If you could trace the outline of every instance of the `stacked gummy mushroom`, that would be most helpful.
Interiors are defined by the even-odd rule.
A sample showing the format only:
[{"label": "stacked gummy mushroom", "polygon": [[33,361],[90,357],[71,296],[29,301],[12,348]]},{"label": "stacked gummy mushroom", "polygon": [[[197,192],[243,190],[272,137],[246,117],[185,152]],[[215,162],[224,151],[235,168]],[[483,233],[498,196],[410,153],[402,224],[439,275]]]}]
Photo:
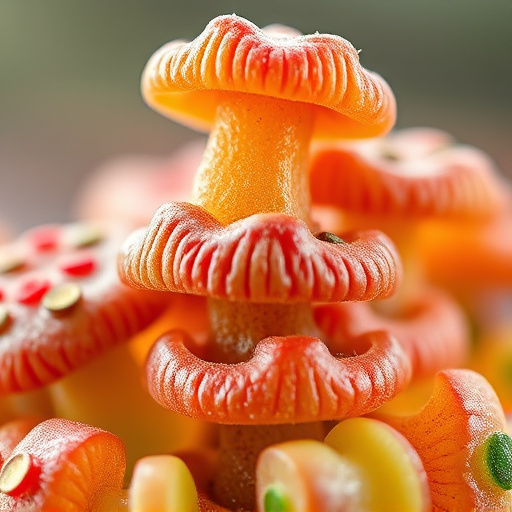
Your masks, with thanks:
[{"label": "stacked gummy mushroom", "polygon": [[250,509],[254,506],[254,475],[257,457],[264,447],[290,438],[323,438],[323,421],[363,415],[385,403],[410,381],[410,362],[395,339],[384,331],[367,332],[355,339],[332,340],[331,348],[313,319],[313,302],[364,301],[387,297],[395,291],[400,277],[400,264],[390,239],[375,231],[350,232],[340,238],[318,233],[311,218],[307,168],[310,139],[330,137],[363,138],[383,134],[392,127],[395,115],[394,97],[384,80],[360,67],[357,52],[350,43],[337,36],[301,36],[273,29],[271,36],[236,15],[216,18],[194,42],[173,42],[163,47],[149,61],[141,82],[146,103],[168,116],[196,127],[211,127],[210,138],[194,184],[191,203],[168,203],[159,209],[148,228],[137,232],[126,241],[120,260],[120,271],[124,281],[135,287],[208,296],[211,335],[208,344],[198,347],[186,332],[173,332],[156,341],[147,361],[148,390],[159,403],[174,411],[221,424],[218,462],[213,483],[213,495],[222,505]]},{"label": "stacked gummy mushroom", "polygon": [[[156,319],[170,303],[159,293],[132,289],[120,282],[116,269],[117,252],[128,231],[121,226],[78,223],[63,225],[46,225],[30,230],[0,249],[0,406],[2,426],[0,430],[0,510],[71,510],[66,503],[75,503],[75,510],[90,510],[83,503],[103,502],[103,497],[87,495],[98,484],[97,494],[109,480],[119,495],[125,471],[124,442],[128,451],[128,470],[135,460],[149,451],[166,449],[159,443],[158,428],[166,429],[164,441],[170,450],[178,447],[168,433],[178,420],[156,405],[141,386],[137,367],[130,358],[127,342]],[[87,444],[76,465],[76,478],[84,477],[80,495],[76,497],[74,486],[48,481],[70,471],[67,450],[82,449],[82,441]],[[61,416],[41,425],[38,431],[29,433],[34,426],[50,416]],[[121,455],[109,454],[110,439]],[[95,427],[74,424],[63,418],[83,421]],[[100,430],[99,426],[113,430],[118,437]],[[48,504],[60,499],[63,509]],[[52,441],[58,445],[54,450],[46,450]],[[108,469],[110,456],[116,467]],[[97,471],[98,479],[86,474]],[[87,450],[93,454],[88,459]]]},{"label": "stacked gummy mushroom", "polygon": [[[279,444],[294,438],[322,439],[322,421],[365,415],[389,400],[409,382],[412,369],[423,377],[453,363],[461,364],[467,349],[467,330],[460,311],[447,297],[433,291],[420,308],[419,320],[400,331],[404,348],[386,331],[369,331],[390,327],[388,322],[372,322],[349,333],[343,315],[330,315],[328,329],[323,332],[312,304],[318,302],[367,301],[391,296],[401,278],[398,257],[388,238],[374,231],[357,231],[343,234],[319,233],[311,214],[307,169],[309,142],[316,138],[369,138],[385,134],[394,122],[394,99],[385,81],[360,67],[356,49],[337,36],[303,36],[277,26],[266,32],[233,15],[215,19],[195,41],[168,43],[153,56],[145,69],[142,84],[145,101],[158,111],[195,128],[211,128],[210,138],[196,178],[191,203],[168,203],[157,212],[149,227],[128,238],[119,261],[123,280],[135,287],[207,296],[211,329],[208,343],[199,345],[185,332],[172,332],[159,339],[148,356],[147,373],[149,391],[160,404],[174,411],[221,424],[219,453],[206,490],[214,501],[230,508],[254,508],[256,460],[259,456],[257,493],[258,509],[283,510],[294,500],[294,489],[261,483],[285,460],[293,460],[298,474],[312,476],[298,509],[343,510],[362,502],[350,495],[350,485],[341,491],[334,509],[328,492],[320,482],[351,471],[337,461],[323,465],[315,455],[324,451],[314,445]],[[510,443],[495,395],[485,382],[455,370],[454,382],[481,390],[476,412],[493,420],[472,431],[475,415],[469,399],[456,411],[469,435],[452,449],[465,454],[456,466],[457,476],[466,475],[454,492],[473,505],[506,507],[511,498],[506,491],[510,484],[497,461],[509,460]],[[421,345],[433,342],[434,352],[453,342],[446,357],[435,354],[422,361]],[[417,421],[414,437],[428,434],[428,409]],[[437,467],[427,466],[427,480],[435,488]],[[437,337],[428,333],[442,317],[442,334]],[[428,510],[430,499],[418,499],[417,510]],[[331,435],[332,444],[342,450],[338,434]],[[217,506],[203,498],[204,509]],[[437,318],[433,305],[443,303]],[[438,499],[433,506],[442,508],[446,503]]]},{"label": "stacked gummy mushroom", "polygon": [[[217,446],[198,446],[198,452],[144,457],[136,464],[128,496],[122,488],[127,457],[119,438],[98,428],[61,419],[41,421],[39,417],[9,422],[0,429],[0,510],[27,511],[196,511],[257,510],[266,512],[511,510],[512,445],[498,398],[484,378],[470,371],[444,369],[462,363],[468,352],[468,329],[459,307],[440,290],[433,290],[411,272],[410,223],[391,232],[405,260],[406,276],[397,298],[374,310],[368,303],[395,295],[402,278],[400,257],[389,237],[373,229],[391,211],[395,219],[426,216],[429,209],[474,211],[475,199],[486,215],[494,187],[465,185],[480,192],[460,204],[442,192],[460,187],[442,175],[437,182],[442,201],[425,206],[425,196],[404,177],[387,181],[391,188],[376,186],[385,173],[344,163],[344,177],[327,163],[309,168],[310,141],[325,139],[369,139],[368,148],[379,147],[395,120],[395,98],[383,78],[360,67],[357,51],[344,38],[328,35],[303,36],[286,27],[276,26],[261,30],[235,15],[215,18],[196,40],[171,42],[154,54],[144,72],[142,85],[145,101],[159,112],[198,129],[212,131],[192,189],[191,203],[175,202],[160,206],[148,227],[134,232],[125,242],[118,259],[121,278],[136,291],[120,284],[112,272],[97,275],[103,261],[89,247],[103,247],[97,232],[82,231],[83,238],[69,243],[68,227],[38,230],[13,247],[21,252],[4,253],[0,333],[3,338],[0,392],[26,391],[50,383],[99,357],[107,347],[126,341],[171,303],[175,312],[163,322],[181,326],[156,340],[144,364],[147,390],[164,409],[218,425]],[[331,233],[322,230],[312,216],[309,182],[314,200],[346,208],[355,196],[348,191],[355,186],[366,207],[377,204],[368,223],[348,218]],[[439,369],[430,399],[421,410],[395,412],[394,399],[415,377],[431,378]],[[80,405],[89,400],[68,390],[93,387],[95,400],[105,365],[73,382],[65,378],[66,393],[51,391],[56,409],[63,409],[65,395]],[[396,147],[420,159],[444,137],[429,132]],[[403,185],[413,188],[412,211],[389,199],[391,190],[404,199]],[[204,328],[203,300],[191,301],[189,295],[207,297],[208,336],[198,335]],[[169,429],[168,437],[186,437],[194,423]],[[24,270],[43,265],[52,269],[51,274],[25,274]],[[125,366],[126,352],[111,352]],[[385,161],[397,163],[397,154],[386,155]]]}]

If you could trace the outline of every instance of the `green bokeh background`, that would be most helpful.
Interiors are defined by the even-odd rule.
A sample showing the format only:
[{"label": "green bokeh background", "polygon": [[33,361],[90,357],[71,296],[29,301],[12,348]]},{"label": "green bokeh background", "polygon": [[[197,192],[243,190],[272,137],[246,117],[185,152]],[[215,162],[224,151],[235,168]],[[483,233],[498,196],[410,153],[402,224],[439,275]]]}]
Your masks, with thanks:
[{"label": "green bokeh background", "polygon": [[348,39],[360,50],[361,64],[382,74],[394,89],[398,104],[398,127],[423,125],[446,129],[460,141],[478,146],[490,153],[504,173],[512,176],[512,0],[320,0],[307,2],[303,0],[218,1],[108,0],[0,0],[0,219],[8,220],[16,231],[44,222],[63,221],[71,218],[73,199],[88,172],[107,158],[124,153],[165,154],[195,134],[151,112],[141,101],[139,90],[140,73],[147,59],[155,49],[171,39],[196,37],[213,16],[235,12],[261,26],[277,22],[293,26],[308,34],[315,31],[335,33]]}]

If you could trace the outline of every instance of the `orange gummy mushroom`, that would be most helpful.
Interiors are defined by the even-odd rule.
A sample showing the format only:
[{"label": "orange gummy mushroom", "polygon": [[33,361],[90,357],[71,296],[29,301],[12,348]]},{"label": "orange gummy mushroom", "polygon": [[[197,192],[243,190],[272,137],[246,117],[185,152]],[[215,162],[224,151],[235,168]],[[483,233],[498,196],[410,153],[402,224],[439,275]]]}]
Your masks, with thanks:
[{"label": "orange gummy mushroom", "polygon": [[[345,39],[330,35],[302,36],[280,25],[263,31],[236,15],[218,17],[191,43],[176,41],[162,47],[149,61],[141,78],[144,100],[159,112],[197,128],[212,128],[209,141],[193,187],[192,205],[177,203],[165,205],[157,212],[148,230],[131,237],[124,246],[119,265],[122,278],[133,286],[207,295],[212,334],[200,360],[185,349],[181,336],[171,347],[180,352],[179,365],[166,375],[161,366],[168,364],[165,336],[151,353],[148,371],[150,388],[161,386],[161,397],[193,378],[192,361],[211,377],[220,394],[229,392],[239,370],[238,387],[243,392],[245,378],[273,356],[270,352],[263,357],[264,349],[282,350],[283,375],[296,378],[301,368],[285,370],[285,356],[294,344],[294,360],[303,365],[308,352],[318,353],[328,372],[344,366],[318,339],[319,331],[312,316],[311,301],[367,300],[392,294],[400,277],[400,265],[392,244],[375,232],[347,234],[346,240],[316,239],[311,232],[310,203],[307,167],[310,140],[314,137],[358,138],[385,134],[395,121],[395,100],[388,86],[380,77],[360,67],[357,51]],[[259,420],[249,393],[242,411],[226,422],[238,421],[236,437],[221,430],[221,461],[213,484],[215,496],[230,507],[252,508],[254,497],[254,475],[257,452],[267,444],[302,435],[319,436],[320,424],[301,428],[285,423],[308,422],[326,416],[329,406],[315,408],[316,398],[308,391],[304,409],[288,409],[277,426],[269,413]],[[409,376],[409,364],[394,340],[386,341],[401,369],[394,373],[370,372],[372,378],[398,392]],[[338,383],[343,396],[351,396],[350,372],[364,372],[365,360],[386,366],[384,353],[370,349]],[[280,381],[271,382],[260,376],[258,396],[273,396]],[[212,420],[222,414],[223,398],[209,402]],[[344,400],[324,388],[318,392],[338,404]],[[191,386],[186,396],[196,401],[203,388]],[[314,367],[305,378],[308,390],[313,390]],[[373,395],[371,381],[361,396]],[[201,415],[200,405],[185,412]],[[333,414],[348,412],[342,407]]]},{"label": "orange gummy mushroom", "polygon": [[380,419],[388,423],[404,435],[416,450],[421,458],[429,480],[434,511],[456,512],[479,511],[509,511],[512,503],[512,441],[506,433],[507,425],[499,400],[491,386],[481,375],[469,370],[446,370],[438,374],[430,400],[420,411],[409,416],[377,414]]},{"label": "orange gummy mushroom", "polygon": [[[192,205],[173,203],[162,206],[146,231],[135,234],[125,244],[118,264],[122,278],[134,287],[207,295],[212,334],[200,360],[185,349],[181,340],[170,346],[181,352],[178,364],[167,375],[159,370],[168,363],[165,336],[150,356],[148,388],[162,387],[161,397],[201,373],[210,373],[220,395],[229,392],[239,370],[239,389],[246,387],[243,380],[262,364],[261,354],[267,345],[285,355],[295,341],[293,358],[302,365],[310,351],[316,352],[329,371],[344,365],[318,339],[320,334],[312,315],[311,301],[367,300],[392,294],[400,277],[400,264],[390,241],[376,232],[347,234],[344,240],[313,236],[307,168],[310,139],[337,136],[355,138],[382,135],[390,129],[396,117],[393,93],[380,77],[360,67],[357,50],[342,37],[328,35],[303,36],[279,25],[263,31],[236,15],[218,17],[191,43],[176,41],[162,47],[149,61],[142,76],[143,99],[158,112],[197,128],[211,128],[211,135],[192,190]],[[269,443],[306,433],[309,427],[288,425],[326,417],[314,411],[316,399],[308,390],[303,414],[300,408],[287,410],[279,424],[268,415],[250,417],[254,408],[250,393],[241,412],[226,423],[238,421],[236,437],[221,429],[220,463],[213,486],[215,496],[230,507],[252,508],[254,497],[254,474],[257,451]],[[409,379],[409,363],[392,339],[387,340],[400,368],[396,373],[371,372],[369,377],[397,391]],[[365,360],[386,366],[384,353],[370,351],[354,361],[354,368],[337,385],[343,396],[353,371],[364,373]],[[272,383],[262,375],[257,396],[275,396],[280,379]],[[207,404],[212,410],[211,420],[222,414],[223,398]],[[285,370],[285,356],[280,358],[283,374],[295,379],[301,368]],[[338,404],[344,400],[323,387],[319,392]],[[310,366],[307,389],[314,390],[314,369]],[[203,392],[192,385],[186,394],[193,399]],[[308,434],[318,437],[320,423],[315,423]],[[187,409],[189,415],[201,414],[200,406]],[[191,361],[202,369],[194,377]],[[345,414],[344,406],[332,413]],[[270,351],[263,359],[272,360]]]},{"label": "orange gummy mushroom", "polygon": [[61,419],[52,419],[39,424],[26,435],[15,447],[0,471],[0,509],[12,512],[25,512],[29,511],[48,512],[64,511],[71,512],[114,512],[121,509],[123,496],[122,489],[125,466],[124,448],[120,440],[111,434],[97,428]]},{"label": "orange gummy mushroom", "polygon": [[[319,146],[313,153],[311,168],[311,190],[313,202],[341,211],[342,216],[336,229],[359,229],[369,226],[384,230],[397,245],[404,264],[404,282],[396,298],[385,306],[402,319],[387,319],[383,310],[379,315],[370,311],[366,312],[366,319],[373,317],[377,328],[390,328],[415,359],[415,377],[426,377],[441,369],[459,366],[466,360],[469,350],[469,337],[460,308],[444,292],[425,289],[423,271],[423,251],[436,252],[440,242],[430,238],[430,248],[420,249],[417,243],[423,225],[433,219],[447,223],[455,220],[480,223],[495,216],[503,207],[506,197],[495,166],[483,152],[468,146],[456,145],[449,135],[439,130],[422,128],[400,130],[384,138],[356,143]],[[414,322],[425,323],[428,317],[432,322],[432,329],[423,329],[423,336],[410,322],[414,314],[419,315]],[[353,319],[360,317],[366,306],[354,305]],[[429,355],[427,344],[433,349]],[[418,356],[429,356],[428,360]]]},{"label": "orange gummy mushroom", "polygon": [[291,37],[292,32],[275,28],[268,34],[243,18],[234,15],[218,17],[211,21],[200,36],[190,43],[175,41],[164,46],[152,56],[145,69],[142,80],[142,90],[145,101],[159,112],[197,128],[212,128],[204,159],[199,169],[193,192],[193,202],[204,207],[224,225],[256,213],[282,211],[309,222],[309,202],[306,167],[309,142],[314,132],[319,136],[365,137],[383,134],[391,128],[395,119],[395,105],[394,96],[385,81],[360,66],[357,52],[349,42],[338,36],[317,34],[308,36]]}]

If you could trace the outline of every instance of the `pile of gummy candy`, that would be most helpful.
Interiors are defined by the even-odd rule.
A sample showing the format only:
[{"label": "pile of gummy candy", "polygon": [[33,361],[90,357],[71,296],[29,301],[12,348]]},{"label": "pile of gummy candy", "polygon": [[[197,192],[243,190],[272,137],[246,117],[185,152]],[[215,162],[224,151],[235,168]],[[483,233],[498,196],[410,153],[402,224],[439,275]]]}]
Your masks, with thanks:
[{"label": "pile of gummy candy", "polygon": [[512,409],[512,190],[486,153],[456,142],[447,134],[431,127],[394,130],[396,100],[384,79],[360,66],[358,53],[348,41],[336,35],[304,35],[279,24],[260,29],[237,15],[215,18],[195,40],[168,42],[151,57],[141,77],[144,101],[158,112],[191,128],[211,132],[206,146],[199,138],[168,157],[121,158],[97,170],[77,199],[76,222],[35,227],[14,240],[3,239],[0,254],[0,512],[72,511],[190,512],[194,511],[343,512],[511,511],[512,507],[512,445],[506,413]]}]

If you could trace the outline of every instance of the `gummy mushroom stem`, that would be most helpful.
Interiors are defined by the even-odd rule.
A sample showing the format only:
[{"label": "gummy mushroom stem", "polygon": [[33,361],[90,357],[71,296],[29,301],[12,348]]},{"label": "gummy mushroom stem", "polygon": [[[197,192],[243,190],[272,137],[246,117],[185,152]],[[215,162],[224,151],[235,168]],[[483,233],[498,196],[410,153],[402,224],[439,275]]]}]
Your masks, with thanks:
[{"label": "gummy mushroom stem", "polygon": [[226,363],[236,363],[248,360],[251,356],[256,345],[259,341],[269,336],[285,336],[291,333],[319,337],[321,332],[314,321],[312,305],[308,303],[280,304],[269,304],[234,302],[216,299],[209,299],[208,304],[211,326],[211,351],[209,355],[211,360]]},{"label": "gummy mushroom stem", "polygon": [[[314,336],[319,333],[313,318],[312,306],[308,303],[288,304],[265,304],[234,302],[224,300],[208,299],[212,336],[212,359],[226,363],[235,363],[247,360],[251,355],[258,341],[270,335],[283,335],[294,333]],[[321,421],[296,425],[259,425],[251,426],[229,425],[219,425],[221,451],[217,472],[213,484],[214,493],[218,502],[227,507],[233,506],[233,502],[250,511],[254,505],[255,471],[258,456],[263,449],[272,444],[293,439],[308,438],[321,440],[324,432]]]},{"label": "gummy mushroom stem", "polygon": [[[312,105],[259,95],[243,93],[223,93],[222,101],[218,105],[215,120],[204,157],[197,174],[193,190],[193,202],[204,207],[222,223],[227,224],[257,213],[270,212],[283,212],[294,216],[310,224],[310,199],[307,169],[309,146],[313,130],[314,110]],[[225,184],[231,184],[228,189]]]},{"label": "gummy mushroom stem", "polygon": [[220,470],[213,481],[213,490],[216,500],[221,504],[227,507],[232,507],[234,503],[243,510],[254,510],[257,460],[262,451],[266,448],[284,441],[307,439],[322,441],[325,436],[325,428],[321,422],[297,424],[240,426],[236,425],[221,425],[219,432],[222,449],[219,455],[218,466]]}]

